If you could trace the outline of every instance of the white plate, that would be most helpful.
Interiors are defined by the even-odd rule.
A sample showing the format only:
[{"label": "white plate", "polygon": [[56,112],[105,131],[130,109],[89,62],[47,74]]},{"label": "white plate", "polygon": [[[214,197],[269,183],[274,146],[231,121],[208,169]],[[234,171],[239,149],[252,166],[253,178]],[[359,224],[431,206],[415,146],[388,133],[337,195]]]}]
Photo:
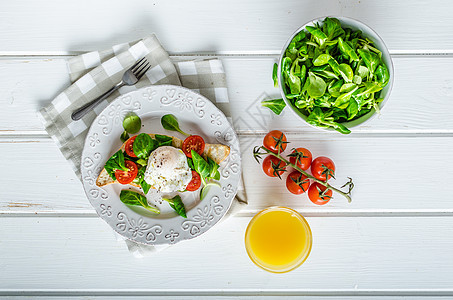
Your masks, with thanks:
[{"label": "white plate", "polygon": [[[241,173],[241,165],[239,143],[234,130],[222,112],[206,98],[188,89],[176,86],[164,85],[143,88],[121,96],[108,105],[97,117],[92,124],[86,139],[81,162],[82,180],[86,195],[100,217],[110,225],[116,232],[133,241],[145,244],[169,244],[196,237],[204,233],[219,221],[228,210],[237,191]],[[207,143],[218,143],[230,146],[230,153],[227,159],[220,164],[220,187],[212,187],[202,202],[199,198],[199,191],[179,193],[186,207],[187,219],[182,218],[173,211],[165,201],[161,203],[152,198],[153,193],[147,196],[150,201],[161,209],[161,215],[154,214],[143,208],[127,206],[120,201],[119,196],[120,191],[130,187],[125,185],[113,184],[101,188],[96,186],[95,181],[105,163],[121,146],[120,136],[123,131],[122,122],[125,114],[132,111],[142,119],[142,128],[140,132],[165,134],[185,139],[180,133],[163,130],[160,121],[161,116],[170,113],[176,116],[182,130],[188,133],[201,135]]]}]

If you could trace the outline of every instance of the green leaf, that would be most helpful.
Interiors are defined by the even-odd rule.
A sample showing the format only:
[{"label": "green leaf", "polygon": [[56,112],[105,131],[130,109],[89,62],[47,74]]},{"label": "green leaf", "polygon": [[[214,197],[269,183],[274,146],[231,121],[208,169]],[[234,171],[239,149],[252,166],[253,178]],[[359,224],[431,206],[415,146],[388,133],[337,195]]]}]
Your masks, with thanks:
[{"label": "green leaf", "polygon": [[327,85],[324,80],[320,77],[317,76],[313,73],[309,73],[309,81],[310,83],[308,87],[307,91],[310,96],[314,98],[318,98],[324,95],[325,91],[326,91]]},{"label": "green leaf", "polygon": [[189,168],[191,168],[193,171],[195,169],[192,158],[189,158],[188,156],[187,160]]},{"label": "green leaf", "polygon": [[148,203],[146,197],[136,192],[129,190],[122,190],[120,194],[120,199],[124,204],[134,206],[140,206],[145,208],[148,210],[157,214],[160,214],[160,210],[157,207],[151,206]]},{"label": "green leaf", "polygon": [[274,87],[278,87],[278,64],[276,63],[274,63],[272,76],[274,84]]},{"label": "green leaf", "polygon": [[359,58],[354,49],[346,42],[345,43],[341,37],[339,37],[338,40],[338,47],[342,54],[353,61],[359,61]]},{"label": "green leaf", "polygon": [[164,115],[161,119],[161,123],[164,129],[172,131],[176,131],[184,135],[188,136],[190,135],[186,133],[181,130],[178,123],[177,119],[174,115],[170,114],[166,114],[168,115]]},{"label": "green leaf", "polygon": [[112,155],[106,163],[104,167],[110,176],[113,180],[116,180],[115,173],[116,170],[121,170],[126,171],[128,170],[125,165],[125,161],[123,152],[120,150],[113,155]]},{"label": "green leaf", "polygon": [[321,66],[327,64],[331,58],[332,57],[328,54],[321,54],[314,60],[313,61],[313,65],[316,66]]},{"label": "green leaf", "polygon": [[143,159],[138,159],[137,158],[136,163],[142,166],[147,166],[147,160]]},{"label": "green leaf", "polygon": [[123,127],[125,131],[131,134],[135,134],[136,133],[141,129],[141,119],[135,113],[131,112],[127,114],[126,115],[123,121]]},{"label": "green leaf", "polygon": [[384,86],[388,83],[390,76],[388,69],[385,65],[382,64],[378,66],[375,72],[377,82],[381,83],[382,86]]},{"label": "green leaf", "polygon": [[364,66],[359,66],[357,72],[358,76],[359,76],[363,79],[368,76],[369,72],[368,68]]},{"label": "green leaf", "polygon": [[155,134],[155,139],[156,139],[158,143],[158,147],[165,146],[171,146],[173,141],[172,137],[164,135]]},{"label": "green leaf", "polygon": [[319,45],[321,47],[323,46],[327,39],[327,38],[326,34],[319,29],[319,28],[311,26],[306,26],[307,31],[313,36],[315,40]]},{"label": "green leaf", "polygon": [[369,70],[372,75],[379,64],[380,60],[380,59],[378,55],[369,51],[370,50],[358,49],[358,52],[362,59]]},{"label": "green leaf", "polygon": [[358,86],[354,83],[346,83],[342,85],[340,89],[340,93],[347,93],[355,89]]},{"label": "green leaf", "polygon": [[210,173],[210,167],[209,165],[198,153],[193,150],[191,150],[193,164],[194,166],[194,170],[199,174],[200,174],[202,180],[205,185],[206,183],[206,178],[209,177]]},{"label": "green leaf", "polygon": [[358,86],[354,86],[356,87],[346,93],[341,94],[335,101],[334,106],[341,109],[346,109],[349,104],[349,100],[350,100],[352,95],[358,88]]},{"label": "green leaf", "polygon": [[378,92],[378,91],[382,90],[382,86],[380,83],[376,82],[365,82],[364,85],[365,89],[359,93],[357,93],[357,96],[361,96],[372,93]]},{"label": "green leaf", "polygon": [[124,144],[129,138],[130,138],[127,132],[125,131],[121,134],[120,139]]},{"label": "green leaf", "polygon": [[144,178],[144,174],[146,169],[146,167],[141,167],[139,170],[136,178],[144,193],[145,194],[147,194],[149,191],[151,187],[151,185],[150,185],[146,182]]},{"label": "green leaf", "polygon": [[136,138],[133,144],[133,151],[135,155],[139,158],[146,159],[149,157],[150,153],[156,149],[158,145],[156,141],[152,139],[149,135],[145,133],[140,133]]},{"label": "green leaf", "polygon": [[362,83],[362,78],[360,76],[356,75],[354,75],[353,79],[353,83],[359,85]]},{"label": "green leaf", "polygon": [[337,97],[341,95],[340,90],[343,85],[344,81],[342,80],[336,80],[338,81],[333,81],[329,84],[328,91],[332,97]]},{"label": "green leaf", "polygon": [[346,82],[352,82],[353,76],[354,76],[352,68],[348,65],[343,63],[339,65],[339,70],[340,74],[345,81]]},{"label": "green leaf", "polygon": [[325,32],[329,40],[332,40],[338,36],[343,35],[344,31],[341,27],[341,25],[338,19],[326,17],[323,22],[324,22],[324,24]]},{"label": "green leaf", "polygon": [[219,172],[218,171],[219,165],[214,161],[210,158],[208,156],[208,161],[210,176],[209,174],[208,179],[212,179],[217,175],[215,174]]},{"label": "green leaf", "polygon": [[350,99],[350,102],[347,108],[348,118],[348,120],[350,120],[354,118],[357,115],[358,111],[358,105],[357,103],[354,99]]},{"label": "green leaf", "polygon": [[165,198],[161,198],[164,200],[168,202],[172,209],[173,208],[178,214],[184,218],[187,218],[186,211],[185,207],[179,195],[176,196],[170,199]]},{"label": "green leaf", "polygon": [[277,115],[280,115],[283,110],[286,106],[286,104],[284,100],[282,99],[274,99],[270,100],[265,100],[261,102],[261,105],[268,108]]}]

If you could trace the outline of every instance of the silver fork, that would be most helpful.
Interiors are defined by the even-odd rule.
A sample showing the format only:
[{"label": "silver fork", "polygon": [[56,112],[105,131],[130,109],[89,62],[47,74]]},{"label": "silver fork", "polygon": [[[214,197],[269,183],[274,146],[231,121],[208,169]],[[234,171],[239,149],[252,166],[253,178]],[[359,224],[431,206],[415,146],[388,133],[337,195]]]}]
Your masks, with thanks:
[{"label": "silver fork", "polygon": [[81,107],[73,112],[71,116],[72,120],[76,121],[81,119],[85,115],[115,91],[120,88],[126,85],[130,86],[136,84],[150,68],[150,63],[145,59],[147,58],[142,58],[136,63],[131,67],[123,74],[122,81],[113,87],[102,95],[90,102]]}]

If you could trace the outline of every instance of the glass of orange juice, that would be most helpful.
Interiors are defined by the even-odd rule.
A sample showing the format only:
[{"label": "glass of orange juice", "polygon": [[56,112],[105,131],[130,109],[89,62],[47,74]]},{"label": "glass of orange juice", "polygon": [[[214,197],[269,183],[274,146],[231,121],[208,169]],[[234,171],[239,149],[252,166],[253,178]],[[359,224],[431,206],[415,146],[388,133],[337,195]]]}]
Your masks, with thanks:
[{"label": "glass of orange juice", "polygon": [[247,252],[252,261],[258,266],[267,271],[277,273],[282,273],[290,271],[300,266],[308,258],[312,245],[312,234],[309,226],[304,217],[294,210],[289,208],[277,206],[266,209],[260,212],[252,218],[246,230],[245,237],[245,244]]}]

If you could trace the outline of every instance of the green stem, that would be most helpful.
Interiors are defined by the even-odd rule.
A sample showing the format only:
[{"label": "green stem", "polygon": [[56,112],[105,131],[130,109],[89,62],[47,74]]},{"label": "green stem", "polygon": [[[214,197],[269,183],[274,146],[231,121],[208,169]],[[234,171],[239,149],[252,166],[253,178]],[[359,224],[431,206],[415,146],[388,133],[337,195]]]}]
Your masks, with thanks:
[{"label": "green stem", "polygon": [[340,194],[346,198],[347,198],[349,204],[352,200],[349,194],[342,191],[332,186],[328,183],[318,179],[313,176],[300,168],[296,165],[292,164],[291,162],[287,160],[278,153],[274,153],[271,151],[263,147],[260,148],[264,150],[269,154],[270,154],[286,163],[288,165],[292,167],[309,178],[318,183]]}]

